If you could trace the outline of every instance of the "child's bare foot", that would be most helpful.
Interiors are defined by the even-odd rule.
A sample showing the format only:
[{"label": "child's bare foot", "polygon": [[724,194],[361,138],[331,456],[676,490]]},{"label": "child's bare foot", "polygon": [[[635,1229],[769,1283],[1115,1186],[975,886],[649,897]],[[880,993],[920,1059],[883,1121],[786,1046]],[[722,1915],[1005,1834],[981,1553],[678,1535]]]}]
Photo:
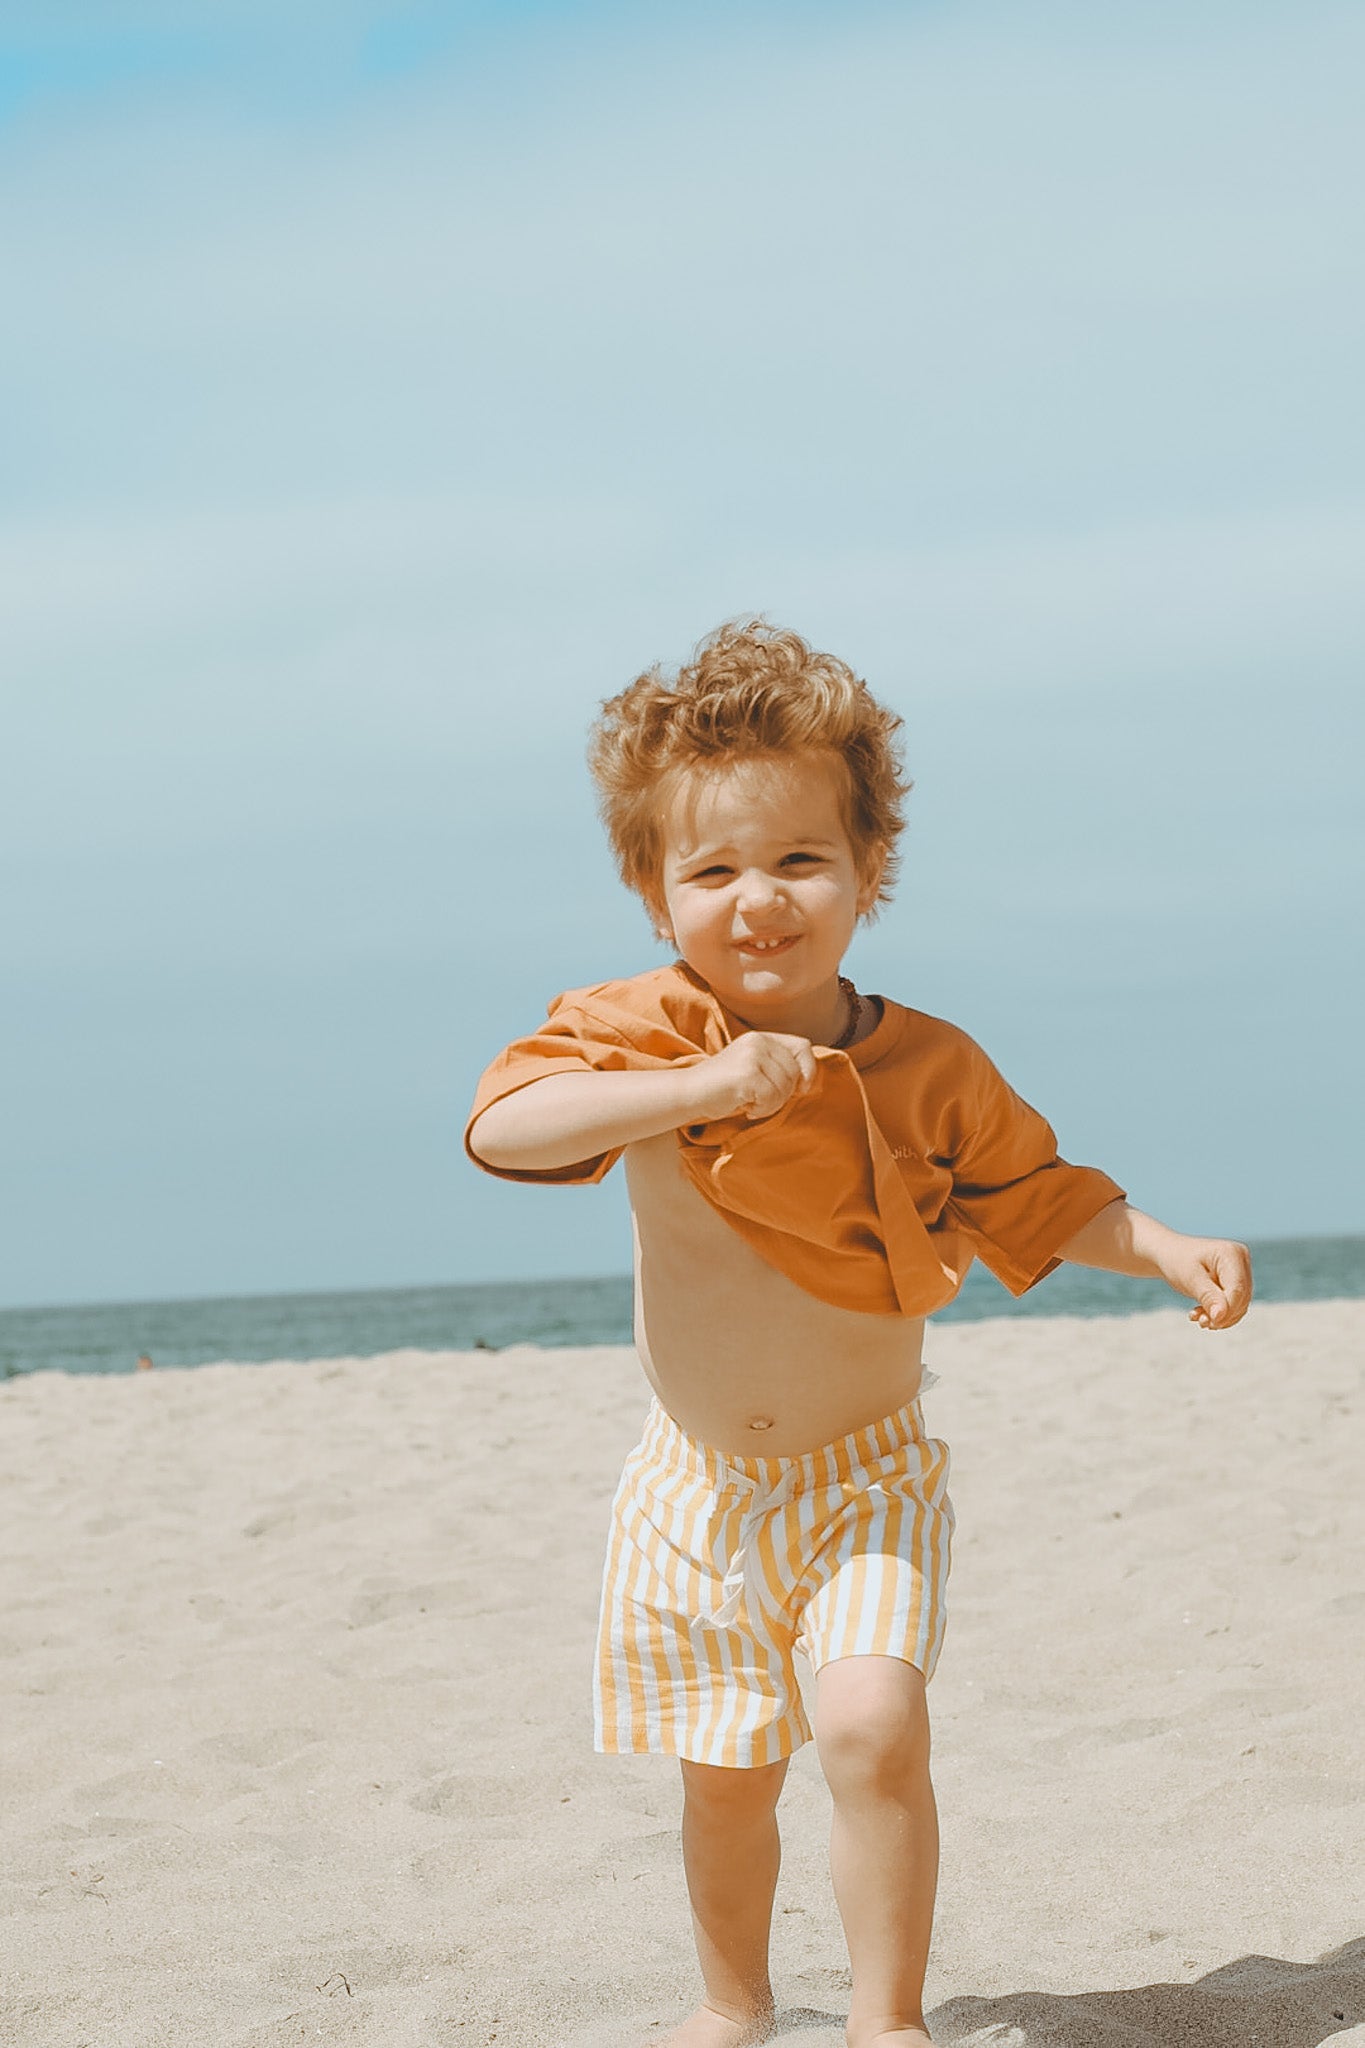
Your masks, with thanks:
[{"label": "child's bare foot", "polygon": [[747,2017],[729,2016],[704,2002],[678,2029],[667,2036],[659,2048],[753,2048],[771,2037],[776,2013],[771,2005]]}]

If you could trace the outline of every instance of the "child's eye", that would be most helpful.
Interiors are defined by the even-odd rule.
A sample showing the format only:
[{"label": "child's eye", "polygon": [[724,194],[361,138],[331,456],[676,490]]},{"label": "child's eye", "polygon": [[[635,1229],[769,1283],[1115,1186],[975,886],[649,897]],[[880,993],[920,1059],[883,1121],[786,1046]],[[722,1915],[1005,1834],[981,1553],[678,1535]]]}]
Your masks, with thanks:
[{"label": "child's eye", "polygon": [[786,862],[797,861],[811,863],[817,862],[819,857],[806,853],[795,853],[785,857]]}]

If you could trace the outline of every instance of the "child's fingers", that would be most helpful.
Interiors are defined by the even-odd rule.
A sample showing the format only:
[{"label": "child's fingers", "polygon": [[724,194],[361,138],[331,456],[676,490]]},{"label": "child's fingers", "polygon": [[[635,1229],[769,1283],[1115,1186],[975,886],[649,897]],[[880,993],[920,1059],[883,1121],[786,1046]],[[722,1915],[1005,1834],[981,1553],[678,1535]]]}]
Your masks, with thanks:
[{"label": "child's fingers", "polygon": [[1246,1311],[1246,1304],[1237,1307],[1227,1296],[1220,1294],[1215,1297],[1208,1297],[1201,1301],[1198,1313],[1203,1327],[1218,1329],[1228,1329],[1241,1320]]},{"label": "child's fingers", "polygon": [[745,1107],[746,1118],[751,1121],[760,1120],[774,1114],[803,1085],[801,1064],[784,1048],[762,1049],[749,1100]]},{"label": "child's fingers", "polygon": [[1238,1322],[1250,1306],[1253,1290],[1253,1278],[1249,1250],[1244,1244],[1231,1243],[1220,1248],[1216,1260],[1217,1278],[1224,1292],[1230,1322]]},{"label": "child's fingers", "polygon": [[1215,1290],[1210,1290],[1201,1295],[1198,1305],[1189,1312],[1189,1319],[1205,1329],[1221,1328],[1226,1326],[1228,1305],[1225,1298]]},{"label": "child's fingers", "polygon": [[1252,1295],[1252,1277],[1249,1251],[1237,1242],[1215,1245],[1201,1261],[1204,1284],[1197,1288],[1197,1305],[1190,1313],[1190,1319],[1205,1329],[1227,1329],[1240,1322],[1249,1307]]},{"label": "child's fingers", "polygon": [[1203,1327],[1223,1329],[1232,1327],[1242,1319],[1251,1303],[1252,1279],[1250,1256],[1246,1246],[1238,1243],[1223,1243],[1215,1247],[1206,1267],[1212,1283],[1200,1291],[1200,1306],[1208,1318]]},{"label": "child's fingers", "polygon": [[[770,1034],[771,1043],[781,1052],[780,1071],[789,1077],[791,1087],[804,1093],[814,1086],[818,1075],[818,1067],[811,1041],[797,1034]],[[795,1065],[795,1076],[791,1075],[788,1060]]]}]

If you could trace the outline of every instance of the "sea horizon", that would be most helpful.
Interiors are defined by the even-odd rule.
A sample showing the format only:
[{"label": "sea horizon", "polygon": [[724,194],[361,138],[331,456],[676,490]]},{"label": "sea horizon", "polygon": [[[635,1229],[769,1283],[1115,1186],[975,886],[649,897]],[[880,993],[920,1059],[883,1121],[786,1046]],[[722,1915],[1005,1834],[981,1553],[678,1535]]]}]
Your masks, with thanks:
[{"label": "sea horizon", "polygon": [[[0,1309],[0,1376],[10,1378],[45,1369],[84,1374],[135,1371],[140,1355],[161,1368],[376,1355],[400,1349],[439,1351],[500,1350],[519,1343],[549,1347],[631,1343],[632,1285],[629,1274],[453,1283],[393,1288],[358,1288],[39,1305]],[[958,1297],[931,1320],[943,1323],[1007,1318],[1128,1316],[1181,1306],[1181,1299],[1162,1283],[1064,1265],[1022,1297],[1014,1298],[979,1264],[972,1268]],[[1258,1300],[1263,1302],[1365,1297],[1365,1234],[1252,1241]]]}]

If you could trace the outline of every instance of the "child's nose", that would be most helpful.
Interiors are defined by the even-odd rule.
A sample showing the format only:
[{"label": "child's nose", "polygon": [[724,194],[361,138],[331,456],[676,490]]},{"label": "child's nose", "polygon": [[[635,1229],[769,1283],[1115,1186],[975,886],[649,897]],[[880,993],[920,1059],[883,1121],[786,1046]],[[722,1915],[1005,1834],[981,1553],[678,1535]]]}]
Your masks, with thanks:
[{"label": "child's nose", "polygon": [[740,878],[738,900],[741,907],[746,910],[767,906],[780,897],[780,889],[773,877],[761,871],[746,871]]}]

